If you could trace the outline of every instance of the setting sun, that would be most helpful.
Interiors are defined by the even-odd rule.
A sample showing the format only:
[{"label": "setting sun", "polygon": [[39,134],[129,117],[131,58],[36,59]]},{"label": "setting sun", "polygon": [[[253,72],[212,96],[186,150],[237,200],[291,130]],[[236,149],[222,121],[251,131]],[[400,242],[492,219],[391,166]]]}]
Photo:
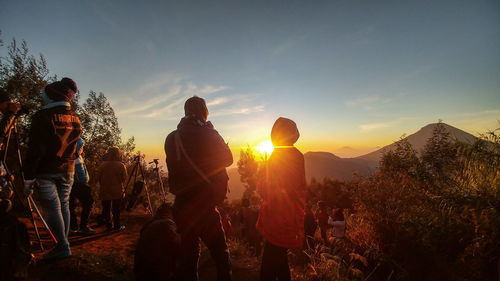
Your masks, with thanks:
[{"label": "setting sun", "polygon": [[255,147],[257,151],[258,151],[262,154],[266,154],[269,155],[273,152],[274,148],[274,147],[271,141],[268,140],[260,142],[256,147]]}]

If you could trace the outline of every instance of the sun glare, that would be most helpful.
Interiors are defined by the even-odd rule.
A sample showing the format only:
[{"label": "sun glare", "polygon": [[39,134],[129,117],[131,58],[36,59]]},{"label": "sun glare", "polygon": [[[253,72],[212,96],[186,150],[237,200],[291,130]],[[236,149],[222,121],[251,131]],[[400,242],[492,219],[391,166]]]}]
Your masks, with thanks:
[{"label": "sun glare", "polygon": [[256,147],[255,147],[257,151],[259,151],[262,155],[267,154],[268,156],[273,152],[274,148],[274,147],[271,141],[268,140],[260,142]]}]

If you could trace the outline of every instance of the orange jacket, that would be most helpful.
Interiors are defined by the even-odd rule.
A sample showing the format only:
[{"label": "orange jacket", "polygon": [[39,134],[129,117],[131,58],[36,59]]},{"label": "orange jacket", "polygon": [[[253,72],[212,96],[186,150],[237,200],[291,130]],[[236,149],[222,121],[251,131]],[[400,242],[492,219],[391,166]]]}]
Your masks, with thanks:
[{"label": "orange jacket", "polygon": [[260,185],[258,191],[263,199],[257,224],[257,229],[267,241],[275,245],[286,248],[302,247],[304,234],[304,209],[306,197],[306,186],[304,162],[304,157],[302,153],[294,147],[275,148],[269,159],[267,165],[267,174],[265,182]]}]

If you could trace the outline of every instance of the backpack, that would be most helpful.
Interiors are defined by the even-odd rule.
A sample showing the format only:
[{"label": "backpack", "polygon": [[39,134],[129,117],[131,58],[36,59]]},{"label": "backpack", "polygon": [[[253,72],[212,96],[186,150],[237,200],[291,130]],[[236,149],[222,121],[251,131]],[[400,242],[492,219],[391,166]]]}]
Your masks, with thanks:
[{"label": "backpack", "polygon": [[220,205],[226,199],[226,195],[229,190],[228,185],[229,178],[226,169],[224,168],[220,171],[209,178],[205,174],[192,160],[186,152],[179,133],[177,131],[175,134],[175,143],[179,152],[183,154],[187,161],[200,177],[208,184],[209,188],[209,200],[215,205]]}]

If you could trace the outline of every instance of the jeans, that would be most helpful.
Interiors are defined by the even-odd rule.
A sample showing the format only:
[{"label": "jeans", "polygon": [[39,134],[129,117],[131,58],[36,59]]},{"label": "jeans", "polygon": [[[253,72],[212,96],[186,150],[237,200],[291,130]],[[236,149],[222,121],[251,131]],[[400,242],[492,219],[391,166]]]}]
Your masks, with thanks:
[{"label": "jeans", "polygon": [[260,278],[261,281],[291,281],[291,276],[290,271],[288,263],[287,248],[280,247],[272,244],[267,241],[265,243],[263,256],[262,259]]},{"label": "jeans", "polygon": [[69,205],[71,217],[71,221],[70,224],[72,229],[78,229],[78,225],[77,218],[75,211],[76,205],[76,199],[81,203],[82,209],[80,219],[80,228],[88,227],[88,221],[90,214],[94,201],[92,197],[91,190],[90,186],[79,182],[75,182],[73,186],[70,194]]},{"label": "jeans", "polygon": [[200,238],[207,247],[216,265],[218,281],[230,281],[232,273],[228,247],[226,243],[225,236],[222,226],[219,213],[215,207],[202,207],[198,204],[179,205],[177,200],[174,204],[174,219],[178,227],[178,231],[181,237],[181,265],[178,274],[178,279],[186,281],[198,281],[198,262],[200,254]]},{"label": "jeans", "polygon": [[47,174],[37,175],[36,179],[38,184],[37,192],[43,210],[46,217],[45,218],[50,229],[57,241],[57,248],[64,251],[69,251],[69,246],[68,237],[70,220],[69,203],[69,197],[73,181],[73,173],[62,173],[60,174]]}]

